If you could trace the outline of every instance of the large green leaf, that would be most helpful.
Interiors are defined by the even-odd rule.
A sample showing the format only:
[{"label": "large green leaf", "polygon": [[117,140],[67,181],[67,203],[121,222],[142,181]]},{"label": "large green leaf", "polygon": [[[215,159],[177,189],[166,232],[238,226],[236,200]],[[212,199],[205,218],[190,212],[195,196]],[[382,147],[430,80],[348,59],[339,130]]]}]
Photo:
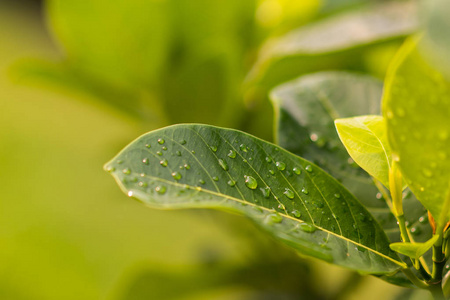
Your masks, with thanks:
[{"label": "large green leaf", "polygon": [[386,273],[395,271],[404,266],[395,253],[389,249],[387,237],[365,208],[340,184],[317,166],[276,146],[241,132],[203,125],[176,125],[145,134],[130,144],[105,166],[112,174],[123,191],[152,207],[167,208],[213,208],[237,212],[246,215],[275,236],[303,254],[367,273]]},{"label": "large green leaf", "polygon": [[369,49],[389,41],[398,40],[413,32],[417,28],[416,5],[412,2],[388,3],[336,16],[302,27],[276,39],[268,41],[262,48],[257,62],[249,75],[248,80],[269,89],[275,85],[293,78],[302,74],[325,69],[345,68],[350,69],[364,69],[364,53]]},{"label": "large green leaf", "polygon": [[399,159],[399,165],[408,185],[422,203],[431,213],[437,221],[442,217],[441,225],[444,225],[449,217],[448,207],[444,205],[450,181],[450,161],[449,157],[450,141],[450,83],[441,74],[437,72],[422,58],[417,50],[415,41],[410,41],[404,45],[393,64],[386,82],[386,88],[383,99],[383,113],[387,122],[388,136],[392,151]]},{"label": "large green leaf", "polygon": [[335,120],[336,129],[342,142],[350,155],[355,162],[372,176],[389,188],[389,172],[392,158],[390,149],[388,143],[384,120],[382,116],[374,115],[368,115],[349,118],[344,118]]},{"label": "large green leaf", "polygon": [[[322,72],[304,76],[275,88],[271,93],[271,97],[276,113],[276,139],[280,146],[298,155],[316,163],[336,178],[356,196],[371,213],[384,229],[392,242],[400,241],[400,235],[396,220],[381,194],[368,174],[353,163],[343,145],[340,141],[334,125],[334,119],[366,114],[378,114],[382,90],[382,86],[380,82],[372,77],[344,72]],[[406,189],[403,201],[406,218],[415,239],[422,242],[428,240],[431,236],[430,226],[426,223],[427,217],[422,206],[410,191]]]}]

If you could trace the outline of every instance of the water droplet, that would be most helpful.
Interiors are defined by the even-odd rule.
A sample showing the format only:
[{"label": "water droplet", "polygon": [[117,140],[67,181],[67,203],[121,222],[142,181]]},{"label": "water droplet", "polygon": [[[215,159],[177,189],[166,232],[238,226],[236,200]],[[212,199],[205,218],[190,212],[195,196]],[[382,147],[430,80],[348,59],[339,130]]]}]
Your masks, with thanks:
[{"label": "water droplet", "polygon": [[420,227],[412,227],[410,230],[412,234],[417,235],[418,235],[422,232],[421,231]]},{"label": "water droplet", "polygon": [[285,170],[286,166],[286,164],[282,162],[276,162],[276,167],[281,171]]},{"label": "water droplet", "polygon": [[160,161],[160,165],[164,167],[167,167],[168,163],[169,162],[165,159],[164,159]]},{"label": "water droplet", "polygon": [[422,223],[426,223],[427,222],[427,218],[423,216],[422,215],[419,219],[419,222]]},{"label": "water droplet", "polygon": [[321,208],[325,207],[324,206],[323,202],[319,201],[313,203],[316,207]]},{"label": "water droplet", "polygon": [[167,151],[167,147],[165,145],[164,147],[163,145],[162,150]]},{"label": "water droplet", "polygon": [[241,160],[245,163],[247,163],[247,160],[245,159]]},{"label": "water droplet", "polygon": [[180,151],[176,151],[176,155],[179,156],[181,156],[181,152]]},{"label": "water droplet", "polygon": [[247,152],[248,151],[246,146],[243,144],[242,144],[238,147],[242,150],[241,151]]},{"label": "water droplet", "polygon": [[283,194],[290,199],[294,199],[295,195],[293,191],[288,188],[285,188],[285,192],[284,190]]},{"label": "water droplet", "polygon": [[198,191],[202,191],[202,188],[198,186],[197,186],[194,188]]},{"label": "water droplet", "polygon": [[218,162],[219,164],[222,168],[223,169],[226,171],[230,170],[229,169],[227,162],[221,159],[218,159]]},{"label": "water droplet", "polygon": [[272,158],[268,156],[265,158],[266,162],[271,163],[272,162]]},{"label": "water droplet", "polygon": [[150,144],[146,144],[145,147],[147,148],[151,148],[151,145]]},{"label": "water droplet", "polygon": [[211,178],[215,181],[218,181],[220,179],[216,176],[215,176]]},{"label": "water droplet", "polygon": [[184,140],[180,140],[180,144],[183,145],[187,144],[186,143],[186,140],[182,139]]},{"label": "water droplet", "polygon": [[232,150],[231,149],[227,155],[229,157],[233,159],[236,157],[236,151]]},{"label": "water droplet", "polygon": [[157,141],[158,143],[162,145],[163,144],[165,143],[165,140],[161,138],[160,137]]},{"label": "water droplet", "polygon": [[253,157],[249,157],[249,161],[252,161],[253,159]]},{"label": "water droplet", "polygon": [[275,147],[274,149],[275,151],[279,151],[279,148]]},{"label": "water droplet", "polygon": [[433,176],[433,174],[431,170],[425,168],[425,169],[422,170],[424,176],[429,178]]},{"label": "water droplet", "polygon": [[232,180],[229,180],[227,183],[228,185],[232,187],[236,185],[236,181]]},{"label": "water droplet", "polygon": [[180,180],[182,176],[181,175],[179,172],[174,172],[171,174],[174,179],[178,181],[179,180]]},{"label": "water droplet", "polygon": [[270,196],[271,191],[270,187],[266,187],[264,188],[260,188],[260,189],[262,193],[264,198],[269,198]]},{"label": "water droplet", "polygon": [[278,206],[279,209],[284,210],[285,210],[285,208],[284,204],[281,204],[281,202]]},{"label": "water droplet", "polygon": [[142,161],[145,165],[149,165],[149,159],[148,158],[144,158]]},{"label": "water droplet", "polygon": [[125,168],[125,170],[124,168],[122,172],[127,175],[131,174],[131,170],[129,168]]},{"label": "water droplet", "polygon": [[156,154],[160,156],[164,155],[163,154],[161,151],[157,151]]},{"label": "water droplet", "polygon": [[316,231],[316,227],[313,226],[313,225],[305,223],[301,223],[300,225],[299,223],[299,229],[303,231],[308,233],[312,233]]},{"label": "water droplet", "polygon": [[382,194],[383,193],[377,192],[376,197],[377,199],[381,199],[383,197]]},{"label": "water droplet", "polygon": [[116,160],[117,164],[122,164],[123,162],[123,160],[117,160],[117,162]]},{"label": "water droplet", "polygon": [[301,169],[297,167],[294,167],[293,170],[294,173],[298,175],[302,174],[301,173]]},{"label": "water droplet", "polygon": [[301,212],[297,210],[293,210],[292,213],[294,216],[294,217],[299,218],[301,217]]},{"label": "water droplet", "polygon": [[129,196],[127,197],[132,197],[133,196],[133,192],[132,191],[128,191],[127,195]]},{"label": "water droplet", "polygon": [[305,168],[306,171],[310,173],[313,171],[312,166],[311,165],[307,165]]},{"label": "water droplet", "polygon": [[335,193],[337,194],[334,194],[334,197],[338,199],[342,197],[341,196],[339,193]]},{"label": "water droplet", "polygon": [[184,168],[188,170],[192,167],[188,164],[184,164]]},{"label": "water droplet", "polygon": [[195,150],[192,150],[191,153],[194,154],[195,154]]},{"label": "water droplet", "polygon": [[303,192],[301,193],[307,194],[305,195],[309,194],[309,190],[308,192],[307,188],[303,187],[301,191]]},{"label": "water droplet", "polygon": [[256,189],[258,184],[257,183],[256,179],[251,176],[244,175],[246,176],[244,176],[245,180],[245,185],[249,188],[254,190],[255,189]]},{"label": "water droplet", "polygon": [[392,160],[398,162],[400,161],[400,157],[398,153],[396,152],[392,152]]},{"label": "water droplet", "polygon": [[108,166],[106,169],[107,172],[111,172],[115,171],[115,168],[111,166]]},{"label": "water droplet", "polygon": [[210,149],[214,152],[218,151],[217,150],[217,146],[212,145],[211,147],[210,145]]},{"label": "water droplet", "polygon": [[275,173],[273,170],[269,169],[269,173],[272,175],[276,174]]},{"label": "water droplet", "polygon": [[199,181],[198,182],[203,185],[204,183],[205,185],[205,181],[203,179],[199,179]]},{"label": "water droplet", "polygon": [[164,186],[157,186],[155,189],[156,192],[160,194],[164,194],[166,191],[166,187]]},{"label": "water droplet", "polygon": [[316,142],[318,139],[318,135],[316,133],[312,133],[310,136],[311,141]]},{"label": "water droplet", "polygon": [[266,222],[270,224],[277,223],[281,223],[283,219],[283,217],[278,214],[275,213],[267,215],[266,220]]},{"label": "water droplet", "polygon": [[147,183],[143,182],[139,182],[138,185],[141,187],[147,187]]}]

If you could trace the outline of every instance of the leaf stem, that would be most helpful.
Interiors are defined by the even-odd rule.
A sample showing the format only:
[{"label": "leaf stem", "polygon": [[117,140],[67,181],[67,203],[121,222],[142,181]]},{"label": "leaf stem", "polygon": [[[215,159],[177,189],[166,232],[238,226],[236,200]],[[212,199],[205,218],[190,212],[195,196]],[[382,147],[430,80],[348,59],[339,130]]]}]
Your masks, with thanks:
[{"label": "leaf stem", "polygon": [[410,243],[411,241],[408,234],[406,226],[404,214],[397,216],[398,224],[400,229],[401,235],[403,242],[407,242]]},{"label": "leaf stem", "polygon": [[405,269],[401,269],[401,270],[406,276],[416,287],[424,289],[430,289],[430,287],[428,284],[421,280],[416,277],[412,271],[408,268],[403,268]]}]

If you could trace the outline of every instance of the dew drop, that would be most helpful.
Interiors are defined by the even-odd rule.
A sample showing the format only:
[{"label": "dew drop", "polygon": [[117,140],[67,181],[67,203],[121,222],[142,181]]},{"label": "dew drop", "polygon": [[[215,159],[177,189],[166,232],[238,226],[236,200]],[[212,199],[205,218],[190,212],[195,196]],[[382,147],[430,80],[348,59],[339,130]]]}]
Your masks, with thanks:
[{"label": "dew drop", "polygon": [[210,149],[214,152],[218,151],[217,150],[217,146],[212,145],[211,147],[210,145]]},{"label": "dew drop", "polygon": [[160,165],[164,167],[167,167],[168,163],[169,162],[165,159],[164,159],[160,161]]},{"label": "dew drop", "polygon": [[142,161],[145,165],[149,165],[149,159],[148,158],[144,158]]},{"label": "dew drop", "polygon": [[174,179],[178,181],[179,180],[180,180],[182,176],[181,175],[179,172],[174,172],[171,174]]},{"label": "dew drop", "polygon": [[383,197],[381,193],[379,192],[377,192],[376,197],[377,199],[381,199]]},{"label": "dew drop", "polygon": [[180,151],[176,151],[176,155],[179,156],[181,156],[181,152]]},{"label": "dew drop", "polygon": [[157,141],[158,143],[162,145],[163,144],[165,143],[165,140],[161,138],[160,137]]},{"label": "dew drop", "polygon": [[254,190],[255,189],[256,189],[258,184],[257,183],[256,179],[251,176],[244,175],[246,176],[244,176],[245,180],[245,185],[249,188]]},{"label": "dew drop", "polygon": [[325,207],[324,206],[323,202],[319,201],[313,203],[316,207],[321,208]]},{"label": "dew drop", "polygon": [[187,144],[186,143],[186,140],[182,139],[184,140],[180,140],[180,144],[183,145]]},{"label": "dew drop", "polygon": [[270,224],[277,223],[281,223],[283,219],[283,217],[278,214],[275,213],[267,215],[266,220],[266,222]]},{"label": "dew drop", "polygon": [[127,195],[129,196],[127,197],[132,197],[133,196],[133,192],[132,191],[128,191]]},{"label": "dew drop", "polygon": [[303,223],[299,224],[300,231],[301,230],[307,233],[312,233],[316,231],[316,227],[310,224],[304,223]]},{"label": "dew drop", "polygon": [[156,192],[160,194],[165,194],[166,190],[166,187],[164,186],[157,186],[155,189]]},{"label": "dew drop", "polygon": [[246,145],[244,144],[242,144],[238,147],[242,150],[240,151],[247,152],[248,151]]},{"label": "dew drop", "polygon": [[192,167],[188,164],[184,164],[184,168],[188,170]]},{"label": "dew drop", "polygon": [[106,169],[107,172],[111,172],[115,171],[115,168],[111,166],[108,166]]},{"label": "dew drop", "polygon": [[284,190],[283,194],[290,199],[294,199],[295,195],[293,191],[288,188],[285,188],[285,192]]},{"label": "dew drop", "polygon": [[215,176],[211,178],[215,181],[218,181],[220,179],[216,176]]},{"label": "dew drop", "polygon": [[260,188],[260,189],[262,193],[264,198],[269,198],[270,196],[271,191],[270,187],[266,187],[264,188]]},{"label": "dew drop", "polygon": [[276,174],[275,173],[273,170],[269,169],[269,173],[272,175]]},{"label": "dew drop", "polygon": [[131,170],[128,168],[126,168],[122,170],[123,173],[127,175],[131,174]]},{"label": "dew drop", "polygon": [[301,216],[301,212],[297,210],[293,210],[291,213],[295,216],[293,217],[300,218]]},{"label": "dew drop", "polygon": [[310,173],[313,171],[312,166],[311,165],[307,165],[305,168],[306,171]]},{"label": "dew drop", "polygon": [[229,157],[233,159],[236,157],[236,151],[232,150],[231,149],[227,155]]},{"label": "dew drop", "polygon": [[162,156],[163,154],[161,151],[157,151],[156,153],[158,156]]},{"label": "dew drop", "polygon": [[316,142],[318,139],[318,135],[316,133],[312,133],[310,136],[311,141]]},{"label": "dew drop", "polygon": [[285,170],[286,166],[286,164],[282,162],[276,162],[276,167],[279,168],[277,169],[281,171]]},{"label": "dew drop", "polygon": [[194,154],[195,154],[195,150],[192,150],[191,153]]},{"label": "dew drop", "polygon": [[297,167],[294,167],[293,170],[294,173],[298,175],[302,174],[301,173],[301,169]]},{"label": "dew drop", "polygon": [[427,219],[423,216],[422,215],[419,219],[419,222],[422,223],[426,223],[427,221]]},{"label": "dew drop", "polygon": [[309,194],[309,191],[306,189],[308,188],[303,187],[301,191],[303,192],[301,193],[305,193],[303,194],[307,195]]},{"label": "dew drop", "polygon": [[400,158],[397,152],[392,152],[391,156],[392,154],[392,160],[396,161],[397,162],[401,161],[400,160]]},{"label": "dew drop", "polygon": [[146,144],[145,147],[147,148],[151,148],[151,145],[150,144]]},{"label": "dew drop", "polygon": [[226,183],[230,186],[233,187],[236,185],[236,181],[232,180],[230,180]]},{"label": "dew drop", "polygon": [[265,158],[266,162],[271,163],[272,162],[272,158],[268,156]]},{"label": "dew drop", "polygon": [[164,147],[163,145],[162,150],[167,151],[167,147],[165,145]]},{"label": "dew drop", "polygon": [[117,164],[122,164],[123,162],[123,160],[117,160],[117,162],[116,160]]},{"label": "dew drop", "polygon": [[223,169],[226,171],[230,170],[229,169],[228,165],[226,161],[221,159],[218,159],[218,162],[219,164],[222,168]]},{"label": "dew drop", "polygon": [[280,203],[278,206],[279,209],[284,210],[285,210],[285,205]]},{"label": "dew drop", "polygon": [[139,182],[138,185],[141,187],[147,187],[147,183],[143,182]]},{"label": "dew drop", "polygon": [[198,182],[203,185],[204,183],[205,185],[205,181],[203,179],[199,179],[199,181]]},{"label": "dew drop", "polygon": [[334,196],[336,199],[340,199],[341,197],[342,196],[338,193],[334,194]]},{"label": "dew drop", "polygon": [[412,227],[410,230],[412,234],[417,235],[418,235],[422,232],[421,231],[420,227]]}]

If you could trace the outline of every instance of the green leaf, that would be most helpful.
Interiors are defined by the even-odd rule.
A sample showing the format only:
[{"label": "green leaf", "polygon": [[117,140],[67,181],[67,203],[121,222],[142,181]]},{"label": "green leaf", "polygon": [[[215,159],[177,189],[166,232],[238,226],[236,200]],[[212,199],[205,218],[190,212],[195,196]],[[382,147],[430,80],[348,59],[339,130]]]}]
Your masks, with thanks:
[{"label": "green leaf", "polygon": [[382,116],[370,115],[335,120],[336,129],[343,144],[354,161],[376,179],[389,188],[389,173],[391,162],[391,152],[388,144],[385,123]]},{"label": "green leaf", "polygon": [[418,259],[426,253],[433,245],[437,240],[439,237],[439,235],[434,235],[431,239],[426,242],[422,243],[409,243],[405,242],[401,243],[394,243],[390,244],[390,248],[395,251],[399,253],[410,257],[416,259]]},{"label": "green leaf", "polygon": [[334,16],[294,30],[274,40],[270,40],[265,44],[260,52],[258,60],[248,77],[248,81],[253,82],[260,86],[269,88],[303,74],[326,69],[364,69],[365,60],[365,54],[368,50],[391,41],[400,40],[415,31],[417,26],[416,9],[414,2],[396,2],[394,3],[386,3],[368,8]]},{"label": "green leaf", "polygon": [[152,207],[161,208],[212,208],[235,212],[245,215],[279,239],[304,254],[366,273],[390,273],[406,265],[389,249],[387,237],[365,208],[340,184],[317,166],[276,146],[241,132],[204,125],[175,125],[145,134],[130,144],[104,167],[110,171],[123,191]]},{"label": "green leaf", "polygon": [[399,166],[408,185],[421,202],[431,213],[438,223],[443,226],[449,218],[449,212],[444,200],[449,189],[450,175],[448,171],[450,167],[449,151],[450,147],[450,83],[441,74],[436,71],[422,58],[417,50],[415,41],[409,41],[402,48],[393,64],[386,81],[386,87],[383,99],[383,113],[387,121],[388,136],[393,155],[399,158]]}]

